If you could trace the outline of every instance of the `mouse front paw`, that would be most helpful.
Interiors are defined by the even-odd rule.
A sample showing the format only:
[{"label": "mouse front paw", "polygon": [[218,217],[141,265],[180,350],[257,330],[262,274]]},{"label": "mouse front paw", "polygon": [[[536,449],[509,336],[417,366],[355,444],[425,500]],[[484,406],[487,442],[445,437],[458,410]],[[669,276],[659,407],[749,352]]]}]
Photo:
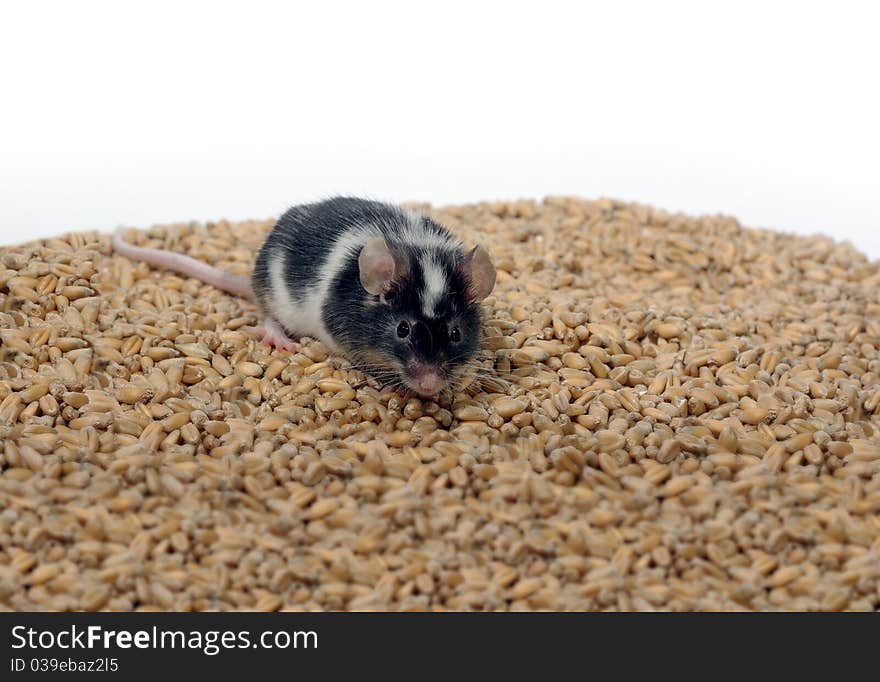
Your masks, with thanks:
[{"label": "mouse front paw", "polygon": [[266,318],[261,326],[254,328],[254,333],[259,337],[262,342],[279,350],[283,350],[291,352],[297,352],[300,348],[300,344],[288,337],[284,330],[279,323],[272,318]]}]

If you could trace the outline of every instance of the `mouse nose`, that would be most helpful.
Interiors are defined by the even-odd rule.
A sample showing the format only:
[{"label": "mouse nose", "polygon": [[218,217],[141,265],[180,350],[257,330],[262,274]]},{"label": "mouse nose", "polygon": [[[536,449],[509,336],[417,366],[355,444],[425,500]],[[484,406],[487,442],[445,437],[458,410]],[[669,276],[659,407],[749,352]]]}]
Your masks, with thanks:
[{"label": "mouse nose", "polygon": [[442,375],[436,371],[428,371],[418,377],[418,384],[419,392],[427,396],[433,395],[442,389],[445,383]]},{"label": "mouse nose", "polygon": [[411,343],[414,349],[419,356],[427,358],[432,357],[434,349],[433,337],[429,328],[425,323],[418,321],[412,325],[411,334]]}]

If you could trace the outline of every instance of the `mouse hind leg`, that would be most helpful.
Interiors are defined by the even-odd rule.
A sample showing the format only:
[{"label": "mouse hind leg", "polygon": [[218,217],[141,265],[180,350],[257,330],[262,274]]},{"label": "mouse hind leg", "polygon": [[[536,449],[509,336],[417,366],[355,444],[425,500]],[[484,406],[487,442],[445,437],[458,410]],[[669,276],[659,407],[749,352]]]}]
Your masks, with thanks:
[{"label": "mouse hind leg", "polygon": [[260,337],[261,341],[280,350],[284,350],[294,352],[300,350],[300,344],[289,337],[283,328],[275,319],[270,316],[265,316],[262,324],[254,329],[255,334]]}]

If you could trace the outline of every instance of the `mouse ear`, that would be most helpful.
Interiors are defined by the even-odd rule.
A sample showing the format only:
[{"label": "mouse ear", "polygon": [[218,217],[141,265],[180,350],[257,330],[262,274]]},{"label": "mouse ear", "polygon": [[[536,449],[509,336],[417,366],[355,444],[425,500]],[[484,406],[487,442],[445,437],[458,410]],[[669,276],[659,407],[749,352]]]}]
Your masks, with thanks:
[{"label": "mouse ear", "polygon": [[379,295],[387,292],[396,275],[400,275],[401,269],[384,239],[377,237],[369,240],[361,250],[358,261],[360,281],[365,290],[370,294]]},{"label": "mouse ear", "polygon": [[486,249],[478,245],[467,254],[461,264],[462,271],[468,279],[470,296],[475,300],[482,300],[491,293],[496,281],[496,270]]}]

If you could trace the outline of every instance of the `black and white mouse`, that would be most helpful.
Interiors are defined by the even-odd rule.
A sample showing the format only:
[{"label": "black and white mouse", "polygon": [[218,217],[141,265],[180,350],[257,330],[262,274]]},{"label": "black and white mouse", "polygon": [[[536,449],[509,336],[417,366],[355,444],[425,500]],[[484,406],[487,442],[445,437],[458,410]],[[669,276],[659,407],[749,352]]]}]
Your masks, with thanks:
[{"label": "black and white mouse", "polygon": [[259,252],[251,278],[230,274],[178,253],[134,246],[124,241],[122,229],[114,234],[113,249],[122,255],[191,276],[245,298],[254,298],[264,317],[259,331],[264,341],[281,349],[296,350],[295,337],[306,336],[319,340],[386,384],[429,397],[457,384],[476,355],[482,334],[480,302],[494,289],[496,272],[488,253],[481,245],[468,250],[438,222],[402,207],[363,199],[342,197],[291,208],[276,222]]}]

